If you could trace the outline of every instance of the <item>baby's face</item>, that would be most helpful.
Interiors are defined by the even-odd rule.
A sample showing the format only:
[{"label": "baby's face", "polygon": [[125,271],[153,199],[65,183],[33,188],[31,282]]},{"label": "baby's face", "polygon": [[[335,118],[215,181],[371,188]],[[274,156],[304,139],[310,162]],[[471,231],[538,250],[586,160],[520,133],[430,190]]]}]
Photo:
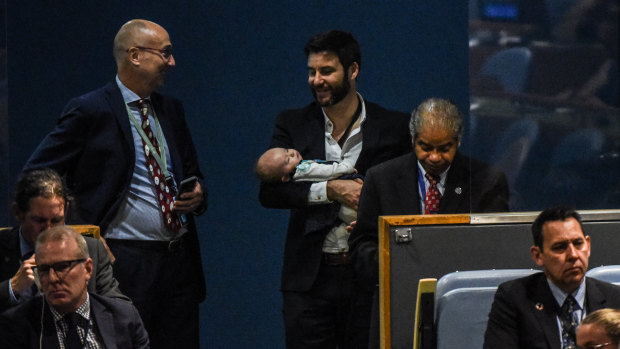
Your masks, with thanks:
[{"label": "baby's face", "polygon": [[274,162],[280,170],[283,176],[287,176],[291,173],[295,171],[295,167],[301,162],[302,158],[300,154],[297,150],[293,149],[278,148],[274,157]]}]

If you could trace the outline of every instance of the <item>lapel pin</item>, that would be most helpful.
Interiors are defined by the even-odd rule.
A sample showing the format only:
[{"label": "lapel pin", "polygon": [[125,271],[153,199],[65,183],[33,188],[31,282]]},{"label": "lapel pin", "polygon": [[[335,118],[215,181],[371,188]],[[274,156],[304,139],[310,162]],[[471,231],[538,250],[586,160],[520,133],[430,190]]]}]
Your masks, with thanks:
[{"label": "lapel pin", "polygon": [[544,307],[542,303],[537,303],[535,306],[537,310],[542,311]]},{"label": "lapel pin", "polygon": [[457,195],[463,194],[462,193],[462,188],[460,187],[456,187],[455,190],[454,190]]}]

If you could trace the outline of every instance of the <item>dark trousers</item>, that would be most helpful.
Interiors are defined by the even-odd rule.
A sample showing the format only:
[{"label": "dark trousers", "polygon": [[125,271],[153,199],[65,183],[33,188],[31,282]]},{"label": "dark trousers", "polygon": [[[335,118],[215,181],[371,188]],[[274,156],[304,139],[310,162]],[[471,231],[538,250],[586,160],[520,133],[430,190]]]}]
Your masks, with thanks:
[{"label": "dark trousers", "polygon": [[199,348],[199,302],[192,287],[197,272],[183,246],[183,242],[170,246],[163,242],[158,242],[108,239],[107,242],[116,259],[113,267],[115,276],[119,283],[119,287],[124,294],[131,298],[140,314],[150,338],[150,345],[151,349],[190,348]]},{"label": "dark trousers", "polygon": [[347,348],[356,349],[368,347],[368,335],[370,320],[370,300],[372,296],[358,293],[359,288],[355,286],[354,272],[351,265],[344,265],[332,266],[323,263],[312,289],[307,292],[301,292],[283,291],[283,313],[286,335],[286,347],[290,349],[315,348],[325,349],[336,348],[343,349]]}]

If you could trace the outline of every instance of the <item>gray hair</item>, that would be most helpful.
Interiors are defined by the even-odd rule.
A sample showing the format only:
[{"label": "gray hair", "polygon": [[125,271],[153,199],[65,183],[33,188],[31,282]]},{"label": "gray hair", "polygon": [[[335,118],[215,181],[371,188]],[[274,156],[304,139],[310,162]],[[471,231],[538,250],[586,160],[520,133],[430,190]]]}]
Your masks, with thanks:
[{"label": "gray hair", "polygon": [[414,140],[421,131],[426,127],[437,127],[451,132],[457,141],[457,144],[460,144],[463,133],[463,119],[462,115],[454,103],[448,100],[437,98],[429,98],[424,101],[417,107],[413,110],[409,125],[411,135]]},{"label": "gray hair", "polygon": [[83,236],[75,230],[69,226],[63,225],[59,225],[48,229],[42,232],[37,238],[35,246],[35,252],[38,250],[39,246],[44,244],[50,241],[67,241],[73,238],[76,242],[78,247],[78,253],[77,258],[90,258],[86,242]]}]

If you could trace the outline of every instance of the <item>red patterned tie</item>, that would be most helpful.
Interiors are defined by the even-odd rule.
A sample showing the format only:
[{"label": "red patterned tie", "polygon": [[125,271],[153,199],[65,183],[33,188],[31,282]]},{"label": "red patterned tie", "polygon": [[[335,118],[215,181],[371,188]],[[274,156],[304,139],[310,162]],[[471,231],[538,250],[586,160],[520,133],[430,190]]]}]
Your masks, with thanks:
[{"label": "red patterned tie", "polygon": [[[173,197],[173,193],[158,163],[152,153],[150,148],[146,143],[144,139],[142,139],[145,155],[147,168],[152,176],[161,210],[164,218],[164,222],[169,229],[177,233],[181,226],[180,222],[176,214],[170,210],[174,201]],[[154,134],[148,119],[148,100],[142,99],[138,101],[142,125],[142,129],[149,139],[154,149],[161,158],[166,155],[160,153],[157,139]]]},{"label": "red patterned tie", "polygon": [[426,192],[425,203],[425,214],[436,214],[439,210],[439,202],[441,198],[441,194],[437,186],[437,181],[434,177],[427,173],[426,172],[425,176],[429,182],[430,186]]}]

